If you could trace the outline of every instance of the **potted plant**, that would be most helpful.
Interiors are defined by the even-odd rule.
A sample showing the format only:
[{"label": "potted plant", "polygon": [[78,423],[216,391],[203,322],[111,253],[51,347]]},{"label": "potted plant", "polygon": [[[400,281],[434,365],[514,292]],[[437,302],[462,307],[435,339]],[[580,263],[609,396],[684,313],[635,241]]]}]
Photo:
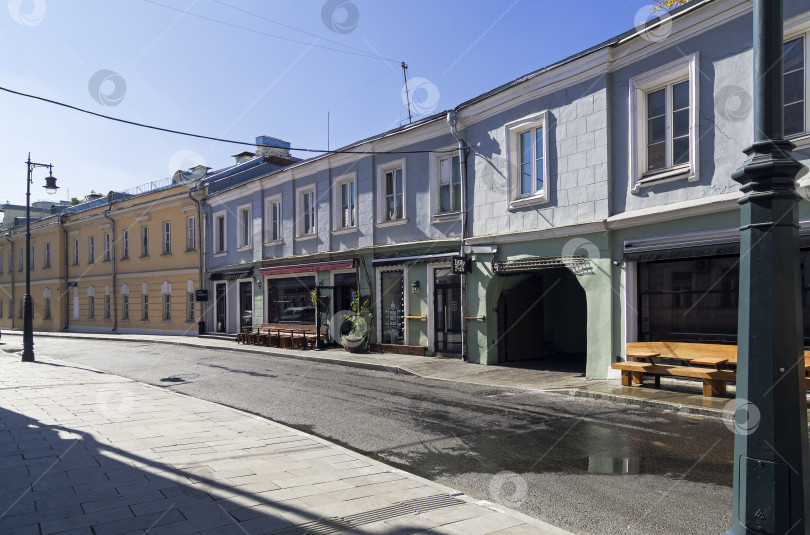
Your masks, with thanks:
[{"label": "potted plant", "polygon": [[346,350],[353,353],[362,352],[366,351],[368,348],[373,316],[369,297],[361,297],[358,293],[350,306],[355,315],[347,317],[351,325],[351,330],[345,335],[341,336],[341,343]]}]

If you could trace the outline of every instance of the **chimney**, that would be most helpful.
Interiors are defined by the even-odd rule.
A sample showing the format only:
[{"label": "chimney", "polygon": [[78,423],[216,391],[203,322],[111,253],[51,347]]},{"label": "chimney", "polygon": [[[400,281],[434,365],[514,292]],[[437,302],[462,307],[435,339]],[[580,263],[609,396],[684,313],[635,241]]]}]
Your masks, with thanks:
[{"label": "chimney", "polygon": [[273,137],[263,135],[256,137],[257,155],[264,158],[269,157],[277,157],[285,159],[290,159],[291,157],[289,150],[291,146],[290,143]]},{"label": "chimney", "polygon": [[235,164],[240,164],[253,159],[256,155],[254,152],[244,151],[239,153],[232,155],[236,160]]}]

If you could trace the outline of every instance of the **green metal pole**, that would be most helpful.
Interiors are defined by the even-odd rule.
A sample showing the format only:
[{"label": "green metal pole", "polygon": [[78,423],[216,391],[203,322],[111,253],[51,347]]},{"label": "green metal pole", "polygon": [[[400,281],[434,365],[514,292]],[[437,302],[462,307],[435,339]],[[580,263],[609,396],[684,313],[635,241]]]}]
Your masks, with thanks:
[{"label": "green metal pole", "polygon": [[727,535],[807,533],[806,516],[809,506],[803,486],[808,479],[808,446],[798,240],[798,216],[795,177],[803,166],[789,154],[795,145],[783,139],[783,19],[782,0],[754,0],[754,144],[744,151],[749,157],[743,167],[731,176],[741,184],[741,238],[737,386],[735,405],[734,481],[732,526]]}]

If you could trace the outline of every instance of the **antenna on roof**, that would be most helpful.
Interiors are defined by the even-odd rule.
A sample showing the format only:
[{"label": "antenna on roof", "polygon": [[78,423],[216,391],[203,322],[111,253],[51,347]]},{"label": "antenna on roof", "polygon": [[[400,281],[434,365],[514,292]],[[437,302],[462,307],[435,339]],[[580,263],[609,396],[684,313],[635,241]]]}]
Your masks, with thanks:
[{"label": "antenna on roof", "polygon": [[408,85],[407,84],[407,69],[408,67],[404,60],[401,64],[403,71],[403,75],[405,83],[406,101],[408,109],[409,120],[409,124],[412,124],[412,119],[410,106]]}]

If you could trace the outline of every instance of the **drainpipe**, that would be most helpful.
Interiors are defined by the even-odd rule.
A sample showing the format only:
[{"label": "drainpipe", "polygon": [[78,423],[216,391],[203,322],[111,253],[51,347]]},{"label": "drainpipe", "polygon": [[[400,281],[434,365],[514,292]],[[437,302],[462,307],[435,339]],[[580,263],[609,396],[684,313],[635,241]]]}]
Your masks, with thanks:
[{"label": "drainpipe", "polygon": [[[194,199],[193,192],[199,191],[202,185],[202,180],[188,189],[188,197],[196,204],[197,220],[198,259],[198,278],[199,276],[198,288],[203,290],[203,275],[204,269],[203,260],[204,262],[202,236],[203,228],[201,216],[201,212],[203,200]],[[205,334],[205,315],[203,310],[203,306],[201,303],[199,312],[200,316],[198,323],[198,335]]]},{"label": "drainpipe", "polygon": [[10,263],[11,269],[11,308],[10,306],[11,314],[11,329],[13,330],[15,327],[15,317],[14,312],[16,307],[15,298],[15,288],[14,265],[14,243],[11,239],[11,230],[5,234],[5,239],[10,242],[11,252],[10,250],[11,259]]},{"label": "drainpipe", "polygon": [[[461,214],[460,253],[463,257],[465,253],[466,225],[467,213],[467,194],[466,187],[467,179],[466,142],[458,132],[457,125],[457,114],[455,110],[450,110],[447,115],[447,121],[450,126],[451,134],[456,138],[458,145],[460,167],[461,187],[461,203],[460,210]],[[467,282],[466,272],[461,274],[460,294],[461,308],[461,357],[463,361],[467,361],[467,308],[466,304],[467,294],[467,290],[466,286]]]},{"label": "drainpipe", "polygon": [[112,277],[113,317],[114,323],[112,330],[113,332],[117,332],[117,309],[117,286],[116,267],[115,244],[115,221],[109,214],[112,210],[114,198],[113,191],[108,196],[108,208],[103,212],[103,216],[107,219],[111,221],[111,247]]},{"label": "drainpipe", "polygon": [[68,258],[68,234],[67,230],[64,226],[63,219],[64,214],[60,213],[57,217],[58,226],[62,229],[64,238],[64,255],[63,253],[64,261],[64,270],[65,296],[65,311],[64,330],[69,332],[70,304],[71,299],[70,294],[69,280],[68,265],[69,267]]}]

